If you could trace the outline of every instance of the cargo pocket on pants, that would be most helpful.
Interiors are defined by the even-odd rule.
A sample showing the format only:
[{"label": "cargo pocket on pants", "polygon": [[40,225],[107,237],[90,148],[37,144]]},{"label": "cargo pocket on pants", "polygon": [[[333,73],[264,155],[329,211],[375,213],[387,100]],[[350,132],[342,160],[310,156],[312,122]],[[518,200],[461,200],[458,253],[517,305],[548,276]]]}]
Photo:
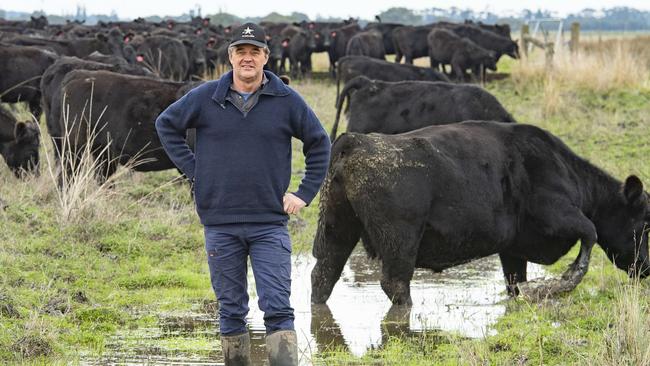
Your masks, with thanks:
[{"label": "cargo pocket on pants", "polygon": [[286,236],[284,234],[280,236],[280,241],[282,248],[286,250],[289,254],[290,253],[292,252],[291,241],[287,234]]}]

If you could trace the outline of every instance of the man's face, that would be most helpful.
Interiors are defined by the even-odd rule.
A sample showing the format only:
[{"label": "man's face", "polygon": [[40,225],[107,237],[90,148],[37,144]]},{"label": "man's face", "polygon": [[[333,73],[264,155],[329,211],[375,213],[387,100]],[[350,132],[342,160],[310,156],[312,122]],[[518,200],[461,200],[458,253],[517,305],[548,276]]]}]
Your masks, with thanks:
[{"label": "man's face", "polygon": [[264,52],[263,48],[248,44],[243,44],[241,45],[237,45],[233,52],[230,54],[229,59],[233,67],[233,72],[235,76],[241,80],[246,81],[254,80],[260,77],[263,70],[263,66],[268,62],[268,55]]}]

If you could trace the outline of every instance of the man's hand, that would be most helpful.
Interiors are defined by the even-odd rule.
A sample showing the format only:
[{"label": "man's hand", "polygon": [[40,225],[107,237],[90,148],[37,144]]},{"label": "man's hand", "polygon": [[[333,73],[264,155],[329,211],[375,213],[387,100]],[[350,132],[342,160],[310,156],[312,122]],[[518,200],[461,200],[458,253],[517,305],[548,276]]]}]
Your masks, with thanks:
[{"label": "man's hand", "polygon": [[305,202],[293,194],[291,193],[286,193],[283,198],[284,210],[287,214],[297,214],[302,208],[306,206]]}]

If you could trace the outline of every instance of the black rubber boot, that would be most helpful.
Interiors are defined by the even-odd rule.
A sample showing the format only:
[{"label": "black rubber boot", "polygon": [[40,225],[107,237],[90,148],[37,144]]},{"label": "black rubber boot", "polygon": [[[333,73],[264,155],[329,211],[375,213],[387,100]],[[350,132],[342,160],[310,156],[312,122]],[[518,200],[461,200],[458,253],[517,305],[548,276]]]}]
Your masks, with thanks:
[{"label": "black rubber boot", "polygon": [[266,347],[270,366],[298,366],[297,341],[296,331],[291,330],[283,330],[281,331],[277,331],[266,336]]},{"label": "black rubber boot", "polygon": [[224,361],[226,366],[251,366],[250,347],[250,337],[248,333],[243,333],[245,334],[230,336],[221,336],[222,351],[224,356]]}]

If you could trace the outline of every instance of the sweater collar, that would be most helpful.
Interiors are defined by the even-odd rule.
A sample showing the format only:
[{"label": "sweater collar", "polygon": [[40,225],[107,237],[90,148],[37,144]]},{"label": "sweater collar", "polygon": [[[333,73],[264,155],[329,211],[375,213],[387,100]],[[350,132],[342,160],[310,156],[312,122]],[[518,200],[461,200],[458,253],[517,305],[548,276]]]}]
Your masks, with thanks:
[{"label": "sweater collar", "polygon": [[[290,89],[273,73],[265,70],[264,73],[268,81],[263,87],[260,93],[273,96],[285,96],[290,93]],[[232,83],[233,72],[229,71],[220,78],[217,84],[216,89],[212,96],[212,99],[221,105],[225,103],[225,99]]]}]

